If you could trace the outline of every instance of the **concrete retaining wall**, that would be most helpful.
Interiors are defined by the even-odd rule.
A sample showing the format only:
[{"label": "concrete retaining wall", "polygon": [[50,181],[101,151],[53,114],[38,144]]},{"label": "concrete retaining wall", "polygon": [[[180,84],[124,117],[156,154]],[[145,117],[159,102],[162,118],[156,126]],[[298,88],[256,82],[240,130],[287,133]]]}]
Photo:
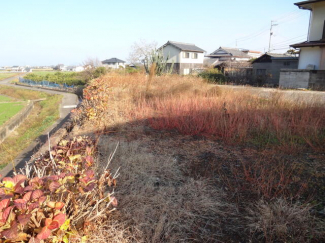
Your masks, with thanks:
[{"label": "concrete retaining wall", "polygon": [[325,90],[325,70],[308,70],[298,69],[294,70],[284,69],[280,71],[280,81],[279,83],[280,87],[287,88],[303,88],[307,89],[309,88],[315,90]]},{"label": "concrete retaining wall", "polygon": [[34,102],[33,101],[29,101],[28,105],[21,111],[4,124],[0,129],[0,143],[4,141],[15,128],[16,128],[25,120],[32,110],[34,106]]},{"label": "concrete retaining wall", "polygon": [[325,70],[314,70],[310,71],[310,80],[309,85],[311,89],[320,90],[325,90]]}]

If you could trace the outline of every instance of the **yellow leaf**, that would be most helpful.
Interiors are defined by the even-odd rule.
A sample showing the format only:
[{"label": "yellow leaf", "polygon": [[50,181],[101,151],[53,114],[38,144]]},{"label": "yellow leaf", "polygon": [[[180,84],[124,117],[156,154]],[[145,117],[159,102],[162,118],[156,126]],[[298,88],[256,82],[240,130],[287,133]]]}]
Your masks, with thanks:
[{"label": "yellow leaf", "polygon": [[9,181],[3,181],[3,183],[6,188],[10,188],[11,189],[15,186],[14,183],[15,182]]},{"label": "yellow leaf", "polygon": [[67,231],[70,226],[70,219],[68,219],[64,222],[65,223],[61,225],[60,229],[64,231]]}]

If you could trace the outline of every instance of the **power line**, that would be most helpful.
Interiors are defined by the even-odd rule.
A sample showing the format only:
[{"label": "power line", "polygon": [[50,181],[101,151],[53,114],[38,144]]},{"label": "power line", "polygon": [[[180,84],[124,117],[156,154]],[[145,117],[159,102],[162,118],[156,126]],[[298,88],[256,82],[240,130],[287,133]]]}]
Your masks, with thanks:
[{"label": "power line", "polygon": [[292,21],[293,20],[298,19],[306,15],[306,12],[304,12],[302,13],[297,15],[293,17],[283,21],[279,22],[279,24],[284,24]]},{"label": "power line", "polygon": [[[306,39],[304,38],[300,38],[308,35],[306,34],[298,36],[291,38],[287,39],[283,41],[275,43],[274,45],[273,43],[273,47],[276,46],[282,46],[286,44],[287,42],[288,44],[288,45],[292,43],[289,43],[293,41],[291,40],[296,40],[294,41],[296,42],[303,41]],[[261,50],[267,48],[267,46],[264,46],[260,47],[254,49]],[[297,40],[294,39],[299,39]]]},{"label": "power line", "polygon": [[[287,39],[283,41],[275,43],[273,44],[276,45],[281,44],[289,42],[291,42],[296,39],[303,39],[301,38],[303,37],[307,37],[307,34],[303,34],[305,35],[298,36],[293,38]],[[304,39],[306,38],[303,38]]]},{"label": "power line", "polygon": [[278,21],[281,19],[281,20],[289,17],[298,13],[301,13],[301,10],[297,9],[297,10],[292,11],[284,14],[278,17],[273,18],[273,20]]}]

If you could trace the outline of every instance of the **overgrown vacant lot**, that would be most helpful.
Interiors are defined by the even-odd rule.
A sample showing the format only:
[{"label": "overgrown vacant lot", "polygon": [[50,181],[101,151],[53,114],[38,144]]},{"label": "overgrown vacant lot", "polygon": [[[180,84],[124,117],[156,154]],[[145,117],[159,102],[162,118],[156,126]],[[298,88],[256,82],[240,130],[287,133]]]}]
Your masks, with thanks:
[{"label": "overgrown vacant lot", "polygon": [[82,126],[70,135],[91,134],[99,136],[99,154],[101,159],[98,163],[99,172],[106,164],[110,154],[117,148],[110,166],[113,172],[119,170],[118,184],[115,194],[119,202],[117,210],[93,232],[93,242],[321,242],[324,238],[324,222],[325,172],[324,168],[325,110],[323,103],[299,101],[294,103],[284,99],[280,91],[267,99],[251,95],[247,92],[227,91],[220,86],[209,84],[198,78],[173,76],[149,77],[140,74],[122,75],[111,73],[103,77],[92,81],[84,91],[84,100],[82,105],[75,113],[75,119],[81,122]]}]

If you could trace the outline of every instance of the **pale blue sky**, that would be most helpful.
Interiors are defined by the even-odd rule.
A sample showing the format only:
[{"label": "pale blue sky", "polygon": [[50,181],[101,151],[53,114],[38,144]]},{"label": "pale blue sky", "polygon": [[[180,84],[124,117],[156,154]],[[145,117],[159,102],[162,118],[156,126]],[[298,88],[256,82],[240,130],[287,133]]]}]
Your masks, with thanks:
[{"label": "pale blue sky", "polygon": [[[238,38],[238,47],[262,51],[267,50],[270,24],[271,20],[278,20],[279,25],[274,27],[273,49],[286,48],[287,45],[305,40],[308,29],[309,11],[299,9],[293,5],[294,0],[234,0],[230,1],[220,0],[165,0],[161,1],[147,0],[54,0],[1,0],[0,31],[0,66],[23,65],[54,65],[60,63],[71,65],[79,64],[88,58],[98,58],[102,60],[113,57],[128,60],[131,44],[142,39],[149,42],[156,41],[160,46],[169,40],[182,42],[193,43],[210,53],[221,46],[235,47]],[[273,52],[285,52],[285,49]]]}]

